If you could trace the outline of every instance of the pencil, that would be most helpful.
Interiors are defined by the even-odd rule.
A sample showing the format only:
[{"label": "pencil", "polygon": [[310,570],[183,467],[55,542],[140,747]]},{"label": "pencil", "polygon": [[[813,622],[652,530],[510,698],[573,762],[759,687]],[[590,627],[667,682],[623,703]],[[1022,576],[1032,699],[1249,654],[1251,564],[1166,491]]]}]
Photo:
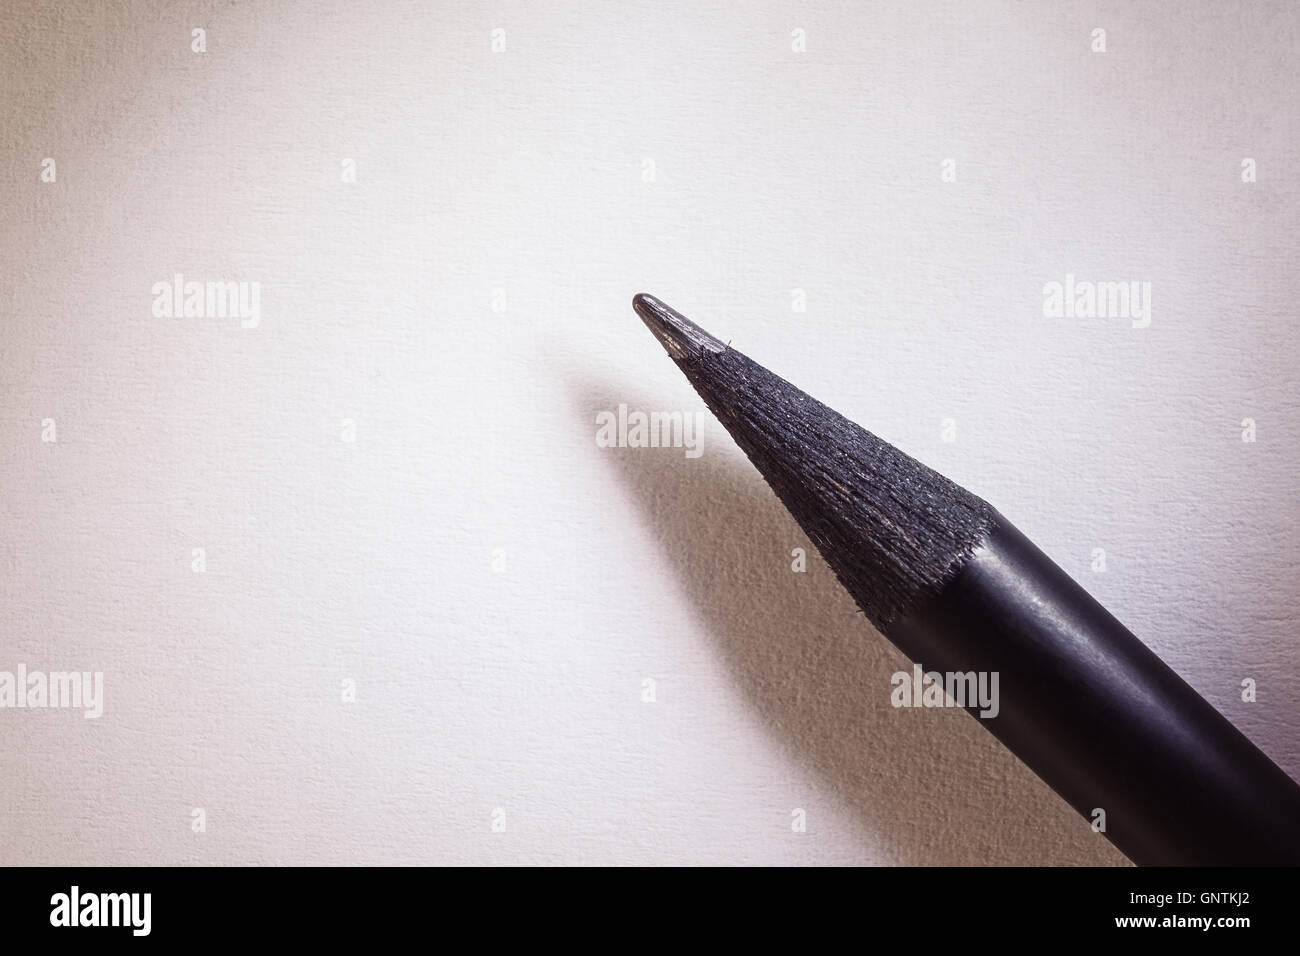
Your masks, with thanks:
[{"label": "pencil", "polygon": [[634,297],[633,308],[785,505],[869,620],[913,662],[927,693],[961,693],[958,702],[1079,813],[1138,865],[1300,865],[1300,787],[992,506],[796,388],[646,293]]}]

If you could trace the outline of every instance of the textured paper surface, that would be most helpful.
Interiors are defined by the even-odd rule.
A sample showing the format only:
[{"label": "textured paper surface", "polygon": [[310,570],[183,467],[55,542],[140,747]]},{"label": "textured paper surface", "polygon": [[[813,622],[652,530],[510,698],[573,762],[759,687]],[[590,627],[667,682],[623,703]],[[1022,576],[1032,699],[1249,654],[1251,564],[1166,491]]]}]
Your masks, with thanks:
[{"label": "textured paper surface", "polygon": [[[1290,773],[1300,774],[1297,464],[1297,8],[1288,4],[132,3],[7,3],[0,18],[0,241],[1,668],[103,672],[103,717],[68,709],[0,709],[0,859],[8,863],[636,863],[1117,864],[1121,856],[963,712],[891,708],[889,676],[907,662],[867,625],[818,559],[790,570],[803,537],[716,423],[707,419],[699,458],[680,448],[598,448],[595,421],[601,410],[701,411],[702,405],[629,308],[632,293],[650,290],[783,376],[993,502]],[[153,287],[179,273],[193,281],[260,282],[259,319],[157,317]],[[1151,283],[1151,320],[1044,316],[1044,284],[1077,281]]]}]

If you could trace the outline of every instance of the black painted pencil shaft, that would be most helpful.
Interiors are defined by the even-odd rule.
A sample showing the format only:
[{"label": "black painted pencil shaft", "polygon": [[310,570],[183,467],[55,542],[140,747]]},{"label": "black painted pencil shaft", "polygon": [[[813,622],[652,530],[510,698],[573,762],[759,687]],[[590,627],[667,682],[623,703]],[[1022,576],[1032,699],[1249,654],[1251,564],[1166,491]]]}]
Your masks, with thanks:
[{"label": "black painted pencil shaft", "polygon": [[1105,834],[1134,862],[1146,865],[1300,865],[1300,787],[1019,531],[999,516],[997,525],[943,589],[895,621],[885,634],[908,656],[934,672],[999,672],[1000,711],[994,719],[976,718],[1089,821],[1104,810]]},{"label": "black painted pencil shaft", "polygon": [[912,459],[722,343],[651,296],[634,298],[634,308],[782,500],[873,624],[928,673],[998,673],[998,714],[980,718],[978,702],[966,709],[1092,824],[1104,812],[1105,835],[1137,863],[1147,865],[1300,864],[1300,787],[1084,590],[985,502]]}]

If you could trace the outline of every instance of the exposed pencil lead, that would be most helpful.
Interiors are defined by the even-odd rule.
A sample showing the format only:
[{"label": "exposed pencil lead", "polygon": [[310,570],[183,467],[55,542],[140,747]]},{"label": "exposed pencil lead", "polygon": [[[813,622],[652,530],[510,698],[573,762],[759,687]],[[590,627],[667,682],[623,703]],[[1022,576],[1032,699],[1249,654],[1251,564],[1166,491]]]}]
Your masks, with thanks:
[{"label": "exposed pencil lead", "polygon": [[716,354],[725,351],[727,346],[682,315],[656,298],[646,293],[640,293],[633,297],[633,307],[643,322],[656,337],[675,361],[698,357],[704,354]]}]

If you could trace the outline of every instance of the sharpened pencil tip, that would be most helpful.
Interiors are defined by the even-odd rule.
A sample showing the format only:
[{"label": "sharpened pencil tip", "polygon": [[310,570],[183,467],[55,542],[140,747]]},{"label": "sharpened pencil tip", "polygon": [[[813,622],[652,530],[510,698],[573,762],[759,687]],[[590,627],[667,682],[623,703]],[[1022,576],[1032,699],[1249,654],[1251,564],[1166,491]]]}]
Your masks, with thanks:
[{"label": "sharpened pencil tip", "polygon": [[685,317],[653,296],[645,293],[635,295],[632,302],[634,309],[647,327],[655,336],[675,361],[699,357],[704,354],[717,354],[726,351],[726,345],[705,331]]},{"label": "sharpened pencil tip", "polygon": [[632,305],[721,424],[755,466],[875,626],[885,634],[899,617],[944,588],[1000,519],[985,502],[859,426],[733,348],[728,347],[652,296],[635,296]]}]

